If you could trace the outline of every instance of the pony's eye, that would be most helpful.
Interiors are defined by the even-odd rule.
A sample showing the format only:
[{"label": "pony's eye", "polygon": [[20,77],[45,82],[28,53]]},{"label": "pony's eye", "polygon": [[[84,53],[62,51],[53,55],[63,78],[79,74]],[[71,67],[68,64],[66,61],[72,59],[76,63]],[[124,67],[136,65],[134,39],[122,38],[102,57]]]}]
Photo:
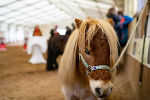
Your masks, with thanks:
[{"label": "pony's eye", "polygon": [[90,55],[90,52],[86,47],[85,52],[86,54]]}]

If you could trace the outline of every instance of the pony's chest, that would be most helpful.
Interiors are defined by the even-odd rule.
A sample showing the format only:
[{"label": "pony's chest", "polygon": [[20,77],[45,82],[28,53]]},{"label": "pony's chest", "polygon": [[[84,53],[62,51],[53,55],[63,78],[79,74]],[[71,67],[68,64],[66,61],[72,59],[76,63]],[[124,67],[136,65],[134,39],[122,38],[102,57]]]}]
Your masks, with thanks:
[{"label": "pony's chest", "polygon": [[70,87],[66,87],[64,88],[64,92],[68,92],[75,96],[80,97],[78,98],[83,98],[90,94],[92,94],[90,88],[87,88],[76,85],[74,89],[70,89]]}]

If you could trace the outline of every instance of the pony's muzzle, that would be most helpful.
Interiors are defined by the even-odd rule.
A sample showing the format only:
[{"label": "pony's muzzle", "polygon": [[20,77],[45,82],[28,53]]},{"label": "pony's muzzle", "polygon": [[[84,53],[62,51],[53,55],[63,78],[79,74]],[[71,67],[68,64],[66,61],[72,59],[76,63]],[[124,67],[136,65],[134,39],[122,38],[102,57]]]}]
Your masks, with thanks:
[{"label": "pony's muzzle", "polygon": [[112,87],[108,88],[104,88],[106,89],[100,88],[95,88],[96,95],[100,98],[106,97],[107,96],[111,93],[112,89]]}]

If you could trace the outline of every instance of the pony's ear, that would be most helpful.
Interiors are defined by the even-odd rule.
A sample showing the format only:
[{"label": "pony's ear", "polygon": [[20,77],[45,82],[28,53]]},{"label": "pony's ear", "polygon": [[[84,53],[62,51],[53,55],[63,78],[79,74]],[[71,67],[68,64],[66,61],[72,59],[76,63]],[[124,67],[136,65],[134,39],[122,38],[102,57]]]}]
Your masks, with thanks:
[{"label": "pony's ear", "polygon": [[87,19],[91,19],[90,15],[89,17],[88,15]]},{"label": "pony's ear", "polygon": [[113,26],[114,26],[114,22],[112,18],[108,18],[107,21]]},{"label": "pony's ear", "polygon": [[84,22],[80,19],[75,19],[76,27],[79,29],[81,25],[82,22]]}]

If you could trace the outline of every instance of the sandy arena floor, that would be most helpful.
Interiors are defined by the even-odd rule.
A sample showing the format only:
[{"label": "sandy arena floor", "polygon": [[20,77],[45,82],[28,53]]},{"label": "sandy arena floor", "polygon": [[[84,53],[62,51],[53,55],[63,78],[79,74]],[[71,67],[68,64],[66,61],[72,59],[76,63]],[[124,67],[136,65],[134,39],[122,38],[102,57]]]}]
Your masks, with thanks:
[{"label": "sandy arena floor", "polygon": [[[46,64],[31,65],[33,64],[28,63],[28,61],[30,57],[27,53],[22,51],[22,47],[10,47],[7,49],[9,50],[4,52],[0,51],[0,100],[65,100],[63,95],[61,91],[61,85],[57,75],[57,71],[46,72],[45,69]],[[128,82],[124,71],[121,71],[116,77],[116,79],[114,83],[114,87],[113,91],[108,98],[105,98],[105,100],[135,100],[132,94],[132,91]],[[44,56],[45,56],[46,59],[46,53]]]}]

